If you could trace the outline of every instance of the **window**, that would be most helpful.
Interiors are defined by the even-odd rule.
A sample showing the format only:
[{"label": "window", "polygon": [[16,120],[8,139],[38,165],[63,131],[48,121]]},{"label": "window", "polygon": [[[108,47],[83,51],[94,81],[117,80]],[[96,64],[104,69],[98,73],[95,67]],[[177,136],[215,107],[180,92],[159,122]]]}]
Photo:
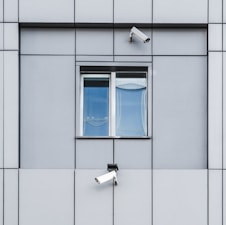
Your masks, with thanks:
[{"label": "window", "polygon": [[138,137],[147,136],[147,72],[127,72],[91,73],[86,73],[81,75],[81,82],[82,91],[81,95],[82,109],[81,115],[82,119],[81,134],[84,136],[108,136],[131,137]]}]

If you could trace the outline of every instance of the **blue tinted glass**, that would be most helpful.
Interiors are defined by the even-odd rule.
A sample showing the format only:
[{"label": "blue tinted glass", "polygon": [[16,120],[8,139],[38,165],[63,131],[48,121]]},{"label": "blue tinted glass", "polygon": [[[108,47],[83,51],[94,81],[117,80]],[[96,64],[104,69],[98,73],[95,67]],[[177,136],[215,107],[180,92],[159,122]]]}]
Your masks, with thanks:
[{"label": "blue tinted glass", "polygon": [[109,83],[108,79],[97,79],[85,78],[84,83],[84,98],[83,129],[83,135],[86,136],[108,136],[109,128],[109,105],[108,101],[109,97]]},{"label": "blue tinted glass", "polygon": [[146,134],[146,88],[134,89],[128,89],[116,88],[116,135],[119,136],[145,136]]}]

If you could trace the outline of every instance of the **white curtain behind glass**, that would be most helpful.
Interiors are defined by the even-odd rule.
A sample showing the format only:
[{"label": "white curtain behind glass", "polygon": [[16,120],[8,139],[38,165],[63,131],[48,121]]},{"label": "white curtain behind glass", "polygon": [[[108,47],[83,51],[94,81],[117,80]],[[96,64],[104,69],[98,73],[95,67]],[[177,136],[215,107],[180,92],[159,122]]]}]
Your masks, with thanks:
[{"label": "white curtain behind glass", "polygon": [[117,78],[116,81],[116,136],[147,136],[146,119],[146,110],[147,106],[146,99],[146,78]]}]

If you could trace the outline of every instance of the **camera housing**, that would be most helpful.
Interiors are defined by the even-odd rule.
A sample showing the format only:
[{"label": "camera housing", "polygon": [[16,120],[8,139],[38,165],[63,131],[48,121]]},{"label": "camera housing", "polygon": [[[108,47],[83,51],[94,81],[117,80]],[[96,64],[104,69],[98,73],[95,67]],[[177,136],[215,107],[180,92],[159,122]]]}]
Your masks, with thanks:
[{"label": "camera housing", "polygon": [[133,26],[130,31],[130,36],[129,34],[130,40],[131,43],[133,40],[133,36],[134,36],[143,42],[146,43],[150,41],[150,38],[141,31],[134,26]]},{"label": "camera housing", "polygon": [[108,164],[108,169],[107,167],[108,173],[105,174],[97,177],[95,177],[95,181],[99,184],[102,184],[109,181],[113,180],[113,181],[116,186],[118,183],[117,178],[117,174],[116,172],[118,171],[118,167],[117,164]]},{"label": "camera housing", "polygon": [[114,184],[117,185],[117,175],[115,171],[114,170],[112,171],[107,173],[103,175],[96,177],[95,179],[98,184],[102,184],[109,181],[113,180]]}]

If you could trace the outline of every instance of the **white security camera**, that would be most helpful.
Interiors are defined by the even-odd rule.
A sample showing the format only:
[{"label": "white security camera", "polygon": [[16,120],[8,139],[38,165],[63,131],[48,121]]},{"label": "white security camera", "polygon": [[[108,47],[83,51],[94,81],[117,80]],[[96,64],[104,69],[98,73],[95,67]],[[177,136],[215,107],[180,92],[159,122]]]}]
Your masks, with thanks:
[{"label": "white security camera", "polygon": [[113,180],[114,184],[117,185],[117,175],[115,171],[114,170],[112,171],[107,173],[103,175],[96,177],[95,180],[98,181],[96,182],[100,184]]},{"label": "white security camera", "polygon": [[118,165],[116,164],[108,164],[107,167],[108,173],[105,174],[97,177],[95,179],[98,184],[100,184],[113,180],[114,184],[116,185],[118,184],[117,179],[117,173],[116,173],[118,170]]},{"label": "white security camera", "polygon": [[133,36],[137,37],[139,39],[145,43],[150,41],[150,38],[134,26],[131,28],[130,35],[130,42],[134,41],[133,40]]}]

